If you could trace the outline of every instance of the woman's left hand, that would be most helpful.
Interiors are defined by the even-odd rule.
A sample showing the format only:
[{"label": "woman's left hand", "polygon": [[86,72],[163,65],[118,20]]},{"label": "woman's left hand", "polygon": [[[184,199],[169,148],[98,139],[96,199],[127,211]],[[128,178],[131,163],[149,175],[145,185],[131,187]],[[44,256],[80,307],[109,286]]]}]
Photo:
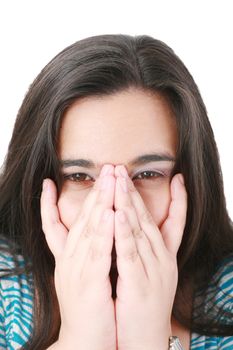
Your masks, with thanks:
[{"label": "woman's left hand", "polygon": [[[141,350],[168,349],[168,339],[171,334],[171,314],[178,281],[178,273],[176,257],[182,238],[186,220],[187,204],[187,195],[181,174],[176,174],[171,181],[171,201],[168,215],[160,230],[154,222],[152,216],[148,211],[139,193],[130,178],[126,178],[128,192],[124,192],[120,184],[122,177],[117,170],[117,177],[115,195],[115,243],[117,259],[118,277],[116,292],[117,296],[115,304],[116,312],[117,334],[118,350]],[[125,222],[121,222],[118,217],[124,212]]]}]

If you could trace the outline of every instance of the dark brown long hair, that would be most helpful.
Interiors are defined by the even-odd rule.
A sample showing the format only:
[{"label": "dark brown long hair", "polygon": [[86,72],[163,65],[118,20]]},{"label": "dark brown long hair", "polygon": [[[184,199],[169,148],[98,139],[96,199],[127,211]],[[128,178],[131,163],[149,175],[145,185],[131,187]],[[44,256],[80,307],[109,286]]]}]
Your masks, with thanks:
[{"label": "dark brown long hair", "polygon": [[[233,329],[220,324],[212,325],[203,313],[196,321],[191,320],[192,297],[187,286],[195,282],[195,288],[203,287],[210,279],[216,266],[227,256],[233,252],[233,233],[231,221],[227,213],[218,154],[212,129],[210,125],[205,107],[196,84],[187,69],[171,48],[164,43],[149,36],[132,36],[119,34],[94,36],[79,41],[68,47],[51,60],[37,77],[28,90],[18,114],[0,180],[0,233],[13,242],[12,253],[20,252],[26,260],[26,269],[32,273],[38,297],[34,302],[34,330],[27,349],[40,350],[45,349],[59,337],[60,317],[53,283],[54,267],[54,258],[48,247],[41,227],[40,208],[40,197],[42,181],[48,177],[54,180],[60,189],[61,183],[57,145],[60,125],[65,111],[77,99],[88,96],[100,96],[109,95],[131,87],[158,92],[167,97],[176,118],[179,140],[174,173],[183,172],[188,193],[188,212],[185,230],[178,256],[179,279],[173,314],[177,320],[194,331],[206,334],[233,334]],[[22,272],[21,268],[16,268],[13,274]]]}]

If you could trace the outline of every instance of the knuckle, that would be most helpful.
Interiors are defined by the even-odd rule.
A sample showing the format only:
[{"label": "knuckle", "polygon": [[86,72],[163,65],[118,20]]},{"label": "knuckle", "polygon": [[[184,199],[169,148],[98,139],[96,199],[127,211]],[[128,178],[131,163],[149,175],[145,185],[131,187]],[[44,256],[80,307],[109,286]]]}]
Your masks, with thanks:
[{"label": "knuckle", "polygon": [[92,247],[90,252],[90,256],[92,261],[97,261],[101,259],[102,259],[102,258],[104,255],[103,250],[100,250],[102,249],[96,247]]},{"label": "knuckle", "polygon": [[124,255],[124,259],[128,261],[134,262],[136,261],[138,257],[138,253],[137,250],[133,249],[126,251]]},{"label": "knuckle", "polygon": [[133,235],[137,238],[142,238],[144,234],[144,232],[139,228],[135,228],[137,229],[133,229]]},{"label": "knuckle", "polygon": [[[132,235],[132,234],[131,230],[127,230],[122,233],[124,234],[121,234],[122,239],[125,240],[131,239]],[[117,240],[118,242],[118,238],[114,238]]]},{"label": "knuckle", "polygon": [[48,224],[47,228],[51,230],[54,229],[52,230],[56,229],[55,230],[59,228],[61,224],[60,218],[58,217],[54,217],[56,218],[51,218],[49,223]]},{"label": "knuckle", "polygon": [[47,232],[51,231],[55,228],[53,227],[56,226],[56,222],[54,220],[51,222],[42,222],[42,226],[41,226],[44,233],[45,234],[47,234]]},{"label": "knuckle", "polygon": [[132,211],[132,205],[130,203],[126,203],[122,206],[121,210],[122,209],[127,213],[133,212]]},{"label": "knuckle", "polygon": [[92,236],[94,234],[96,230],[94,226],[90,223],[88,223],[83,230],[82,235],[83,238],[88,238]]},{"label": "knuckle", "polygon": [[78,216],[78,221],[85,221],[86,219],[86,213],[83,211],[82,210]]},{"label": "knuckle", "polygon": [[101,238],[101,237],[105,236],[105,232],[104,227],[106,226],[99,225],[98,228],[97,227],[95,234],[96,232],[97,237]]},{"label": "knuckle", "polygon": [[130,180],[126,183],[128,184],[128,188],[130,192],[136,192],[136,189],[132,181]]},{"label": "knuckle", "polygon": [[154,222],[153,218],[151,214],[148,210],[143,211],[140,215],[140,220],[143,222],[147,223],[149,222],[150,224],[154,224]]}]

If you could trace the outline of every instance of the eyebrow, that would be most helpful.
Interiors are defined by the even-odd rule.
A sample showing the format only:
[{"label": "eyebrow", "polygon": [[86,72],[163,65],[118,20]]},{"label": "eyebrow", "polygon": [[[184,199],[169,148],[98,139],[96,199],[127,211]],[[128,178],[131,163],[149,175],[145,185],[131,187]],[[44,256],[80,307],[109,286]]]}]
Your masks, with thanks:
[{"label": "eyebrow", "polygon": [[[128,166],[132,167],[139,166],[146,164],[150,162],[160,162],[162,161],[175,162],[175,158],[169,154],[167,153],[152,153],[150,154],[144,154],[135,158],[129,162]],[[61,167],[66,168],[74,166],[77,166],[90,169],[96,168],[98,167],[97,163],[95,166],[95,164],[92,160],[88,159],[65,159],[60,161],[60,163]]]}]

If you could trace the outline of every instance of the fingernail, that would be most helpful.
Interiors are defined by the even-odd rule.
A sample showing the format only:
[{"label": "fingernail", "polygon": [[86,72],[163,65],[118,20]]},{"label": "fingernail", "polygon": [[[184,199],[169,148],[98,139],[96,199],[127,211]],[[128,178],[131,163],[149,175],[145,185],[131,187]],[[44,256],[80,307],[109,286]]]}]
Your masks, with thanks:
[{"label": "fingernail", "polygon": [[103,221],[106,221],[104,222],[108,221],[109,217],[110,219],[111,213],[109,210],[105,210],[104,214],[103,215]]}]

